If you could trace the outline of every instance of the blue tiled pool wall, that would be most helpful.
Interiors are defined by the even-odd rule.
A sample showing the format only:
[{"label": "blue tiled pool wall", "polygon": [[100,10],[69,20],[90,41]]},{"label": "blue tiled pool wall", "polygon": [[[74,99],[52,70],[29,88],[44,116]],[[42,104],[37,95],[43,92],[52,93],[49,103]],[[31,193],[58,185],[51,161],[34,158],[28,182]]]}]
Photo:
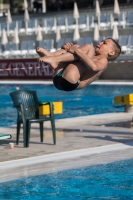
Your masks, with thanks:
[{"label": "blue tiled pool wall", "polygon": [[92,166],[78,169],[74,169],[62,171],[54,173],[36,176],[23,178],[17,180],[0,183],[0,188],[1,200],[9,199],[20,200],[37,200],[41,199],[52,200],[63,200],[67,199],[72,200],[89,200],[87,199],[96,200],[105,200],[103,199],[112,200],[133,200],[133,160],[124,160],[126,161],[121,161],[108,164]]},{"label": "blue tiled pool wall", "polygon": [[62,118],[73,117],[89,115],[96,114],[114,112],[119,112],[124,111],[124,108],[118,109],[114,108],[112,105],[112,101],[114,98],[114,96],[126,94],[131,93],[133,92],[133,90],[132,86],[128,86],[103,85],[90,85],[87,87],[80,90],[76,90],[71,92],[66,92],[58,90],[52,85],[0,85],[0,89],[1,93],[0,98],[0,126],[8,126],[16,123],[16,110],[17,109],[13,108],[13,104],[10,96],[9,93],[16,90],[19,86],[19,89],[25,90],[33,90],[37,91],[37,93],[39,100],[49,101],[62,101],[63,103],[63,114],[57,115],[55,115],[55,118]]}]

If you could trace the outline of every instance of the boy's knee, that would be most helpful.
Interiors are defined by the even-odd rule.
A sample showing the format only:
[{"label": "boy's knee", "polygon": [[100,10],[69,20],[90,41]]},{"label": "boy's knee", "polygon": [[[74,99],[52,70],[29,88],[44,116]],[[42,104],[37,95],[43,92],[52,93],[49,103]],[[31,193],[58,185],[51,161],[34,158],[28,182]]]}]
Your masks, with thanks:
[{"label": "boy's knee", "polygon": [[90,44],[85,44],[84,43],[85,47],[90,48],[93,46]]},{"label": "boy's knee", "polygon": [[95,48],[90,44],[82,44],[84,45],[80,46],[80,48],[88,50],[93,49]]},{"label": "boy's knee", "polygon": [[86,45],[86,49],[87,47],[89,51],[90,49],[93,50],[95,48],[90,44],[84,44]]}]

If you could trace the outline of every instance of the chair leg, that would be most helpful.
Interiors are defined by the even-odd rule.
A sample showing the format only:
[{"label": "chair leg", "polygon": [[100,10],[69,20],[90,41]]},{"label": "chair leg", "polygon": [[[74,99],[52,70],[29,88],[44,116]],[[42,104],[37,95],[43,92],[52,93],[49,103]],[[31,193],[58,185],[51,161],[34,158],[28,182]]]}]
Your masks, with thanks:
[{"label": "chair leg", "polygon": [[55,124],[54,119],[51,119],[51,124],[53,137],[53,142],[55,146],[56,143],[56,135]]},{"label": "chair leg", "polygon": [[31,122],[30,124],[27,120],[26,129],[26,133],[27,131],[26,136],[27,139],[26,140],[26,147],[29,147],[29,142],[30,134]]},{"label": "chair leg", "polygon": [[21,123],[19,122],[17,122],[17,132],[16,143],[18,146],[20,133]]},{"label": "chair leg", "polygon": [[43,122],[40,122],[40,137],[42,143],[43,141]]},{"label": "chair leg", "polygon": [[56,136],[55,123],[53,111],[53,103],[50,103],[50,105],[51,109],[50,107],[51,113],[50,114],[51,120],[51,124],[53,136],[53,142],[55,146],[56,142]]},{"label": "chair leg", "polygon": [[27,136],[26,126],[26,122],[23,122],[23,146],[26,147],[27,147],[27,137],[26,134]]}]

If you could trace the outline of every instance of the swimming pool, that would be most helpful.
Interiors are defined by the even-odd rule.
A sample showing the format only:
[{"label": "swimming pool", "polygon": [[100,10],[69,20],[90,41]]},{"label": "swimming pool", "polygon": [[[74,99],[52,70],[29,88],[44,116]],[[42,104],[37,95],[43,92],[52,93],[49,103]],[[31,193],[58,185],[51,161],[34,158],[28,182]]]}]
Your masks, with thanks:
[{"label": "swimming pool", "polygon": [[133,198],[133,160],[128,160],[124,161],[120,161],[112,163],[99,165],[77,169],[66,170],[64,171],[36,176],[23,178],[16,180],[0,183],[0,188],[1,200],[44,200],[44,199],[49,200],[66,200],[64,199],[71,200],[89,200],[87,199],[96,200],[102,200],[106,199],[111,200],[125,200],[123,199],[132,200]]},{"label": "swimming pool", "polygon": [[7,126],[12,125],[16,123],[16,109],[13,108],[13,104],[10,96],[9,93],[13,91],[18,87],[23,90],[27,89],[28,90],[36,90],[40,101],[41,100],[48,101],[46,100],[55,101],[62,101],[63,103],[63,114],[57,115],[55,115],[55,118],[64,118],[82,116],[95,114],[124,111],[123,110],[123,108],[119,109],[115,109],[112,105],[112,101],[114,97],[114,96],[126,94],[131,93],[133,93],[133,86],[127,85],[90,85],[84,89],[70,92],[66,92],[58,90],[52,85],[19,85],[14,84],[10,85],[0,85],[0,89],[1,93],[0,98],[0,126]]}]

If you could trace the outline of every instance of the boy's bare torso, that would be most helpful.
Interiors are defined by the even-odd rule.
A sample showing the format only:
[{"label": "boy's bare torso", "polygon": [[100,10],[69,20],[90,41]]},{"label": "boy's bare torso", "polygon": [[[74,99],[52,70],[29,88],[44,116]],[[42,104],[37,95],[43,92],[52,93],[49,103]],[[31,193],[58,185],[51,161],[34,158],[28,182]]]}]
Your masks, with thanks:
[{"label": "boy's bare torso", "polygon": [[63,70],[62,74],[62,78],[66,79],[69,83],[76,84],[77,84],[78,80],[80,80],[80,83],[76,89],[78,89],[82,88],[86,86],[92,82],[100,76],[102,72],[106,69],[108,62],[107,58],[109,46],[107,45],[104,46],[106,47],[102,47],[103,41],[102,44],[97,45],[95,49],[91,44],[85,44],[81,46],[73,45],[69,44],[68,42],[65,46],[69,45],[68,46],[68,48],[64,50],[61,50],[57,56],[45,56],[41,58],[39,58],[39,62],[45,62],[50,64],[53,69],[54,67],[55,71],[54,76],[55,76],[62,70]]},{"label": "boy's bare torso", "polygon": [[[87,67],[82,60],[79,61],[75,61],[68,63],[70,62],[66,63],[60,63],[57,70],[55,72],[54,76],[59,73],[62,69],[64,70],[63,73],[65,73],[61,76],[63,77],[63,76],[68,79],[71,83],[70,75],[69,77],[70,71],[72,72],[72,71],[74,72],[73,76],[75,76],[75,74],[79,77],[80,83],[78,87],[76,88],[78,89],[82,88],[86,86],[92,82],[99,77],[106,68],[106,67],[102,70],[98,71],[94,71],[90,68],[87,68]],[[96,57],[98,56],[95,56],[92,58],[95,62],[99,60],[100,59]]]}]

